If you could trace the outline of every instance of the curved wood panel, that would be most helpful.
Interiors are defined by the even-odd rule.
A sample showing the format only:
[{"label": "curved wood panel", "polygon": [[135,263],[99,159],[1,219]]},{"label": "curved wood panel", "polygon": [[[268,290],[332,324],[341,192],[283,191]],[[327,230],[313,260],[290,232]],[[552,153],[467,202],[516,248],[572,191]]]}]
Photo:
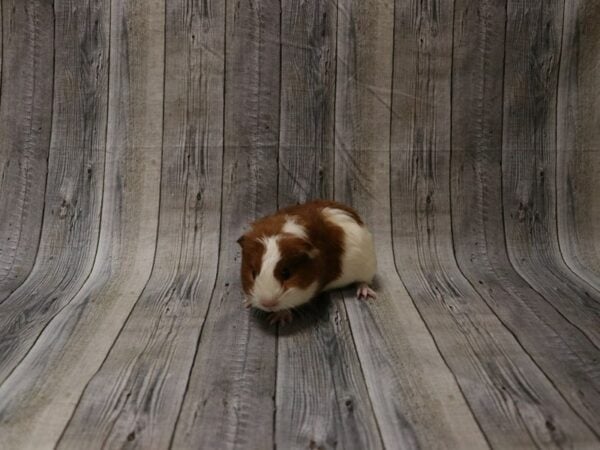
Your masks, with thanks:
[{"label": "curved wood panel", "polygon": [[[98,245],[106,146],[108,70],[109,9],[107,2],[80,4],[80,8],[74,10],[72,1],[57,1],[55,7],[57,12],[56,27],[57,34],[54,62],[55,77],[51,148],[48,161],[48,174],[42,235],[34,269],[24,284],[5,300],[0,311],[0,381],[4,380],[24,356],[51,319],[69,303],[80,289],[91,272]],[[87,17],[96,25],[89,31],[84,24]]]},{"label": "curved wood panel", "polygon": [[595,288],[600,290],[600,205],[597,195],[600,190],[598,175],[600,171],[600,110],[597,105],[600,94],[600,80],[597,75],[600,65],[600,3],[578,0],[565,2],[564,25],[560,71],[558,75],[557,120],[557,197],[558,231],[561,248],[566,261],[573,270]]},{"label": "curved wood panel", "polygon": [[515,37],[507,48],[505,66],[504,118],[503,135],[503,201],[507,243],[510,259],[518,272],[564,316],[600,348],[600,307],[600,293],[571,272],[564,262],[558,243],[556,201],[556,110],[558,74],[558,65],[561,55],[561,46],[563,2],[552,1],[545,5],[534,3],[529,7],[518,1],[509,1],[507,34]]},{"label": "curved wood panel", "polygon": [[481,427],[492,447],[536,447],[559,446],[566,442],[574,444],[594,439],[593,433],[571,409],[554,387],[464,277],[457,266],[452,245],[450,201],[449,191],[452,95],[451,73],[454,11],[448,7],[441,9],[400,7],[397,3],[394,80],[394,111],[398,112],[392,119],[392,176],[391,180],[394,247],[398,270]]},{"label": "curved wood panel", "polygon": [[[205,13],[193,6],[189,9],[183,8],[183,2],[170,2],[166,10],[164,137],[163,141],[160,213],[156,255],[151,277],[102,366],[89,383],[61,440],[59,448],[78,448],[82,438],[110,446],[129,441],[143,448],[168,447],[185,393],[199,335],[203,326],[216,276],[219,246],[220,225],[223,123],[222,119],[224,70],[224,9],[216,4]],[[139,411],[140,403],[153,406]]]},{"label": "curved wood panel", "polygon": [[51,3],[43,0],[3,0],[0,14],[2,53],[0,87],[0,218],[0,303],[26,279],[33,266],[39,242],[44,203],[48,155],[50,144],[50,131],[52,126],[54,17]]},{"label": "curved wood panel", "polygon": [[[502,211],[498,206],[502,203],[501,178],[502,131],[497,125],[502,119],[502,78],[498,76],[504,63],[504,21],[489,19],[505,16],[505,1],[498,1],[478,11],[471,0],[461,0],[456,3],[452,119],[452,213],[455,249],[460,268],[490,308],[517,339],[527,353],[553,383],[572,408],[598,433],[600,422],[594,409],[600,400],[597,379],[600,368],[593,369],[598,350],[581,331],[570,323],[523,280],[510,264],[505,245]],[[479,117],[478,121],[470,121],[469,117]]]},{"label": "curved wood panel", "polygon": [[[393,60],[399,54],[393,52],[394,34],[394,2],[344,1],[339,15],[338,48],[338,71],[336,105],[336,198],[355,205],[363,215],[375,236],[378,259],[378,273],[376,279],[377,300],[366,302],[356,300],[353,288],[343,292],[354,344],[357,350],[385,448],[487,448],[487,443],[466,403],[454,378],[444,361],[396,271],[393,258],[390,218],[390,154],[390,118],[396,115],[390,110],[395,91],[392,78]],[[437,398],[445,398],[446,402],[438,403]]]},{"label": "curved wood panel", "polygon": [[156,0],[143,5],[131,0],[126,2],[114,1],[112,5],[110,54],[116,57],[111,58],[106,161],[104,192],[98,252],[92,272],[81,290],[46,326],[30,351],[0,387],[0,408],[3,412],[0,431],[7,446],[17,448],[26,445],[33,447],[54,446],[61,435],[86,385],[102,363],[149,277],[154,257],[157,224],[160,169],[160,145],[162,125],[163,65],[163,19],[162,3]]}]

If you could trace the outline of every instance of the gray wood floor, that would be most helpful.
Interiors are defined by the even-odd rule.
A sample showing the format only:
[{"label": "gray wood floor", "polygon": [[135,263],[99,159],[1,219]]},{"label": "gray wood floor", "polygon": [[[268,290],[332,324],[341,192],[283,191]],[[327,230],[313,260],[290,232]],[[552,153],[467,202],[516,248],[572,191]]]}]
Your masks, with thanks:
[{"label": "gray wood floor", "polygon": [[[595,0],[74,0],[0,0],[0,450],[61,448],[220,449],[437,449],[600,448],[600,22],[600,4]],[[242,307],[237,239],[249,221],[285,205],[318,197],[338,199],[357,207],[375,234],[379,265],[376,302],[357,302],[351,288],[330,293],[300,312],[292,326],[276,328]]]}]

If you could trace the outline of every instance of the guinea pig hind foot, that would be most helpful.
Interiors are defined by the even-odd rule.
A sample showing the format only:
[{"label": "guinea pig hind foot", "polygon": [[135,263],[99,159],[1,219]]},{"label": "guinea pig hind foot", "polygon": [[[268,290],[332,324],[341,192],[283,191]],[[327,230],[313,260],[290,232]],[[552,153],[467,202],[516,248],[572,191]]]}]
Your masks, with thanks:
[{"label": "guinea pig hind foot", "polygon": [[268,321],[271,325],[279,324],[284,325],[291,322],[293,318],[293,313],[289,308],[284,310],[276,311],[269,314]]},{"label": "guinea pig hind foot", "polygon": [[357,299],[360,299],[367,300],[370,298],[375,299],[377,298],[377,294],[371,289],[367,283],[360,283],[358,286],[356,294]]}]

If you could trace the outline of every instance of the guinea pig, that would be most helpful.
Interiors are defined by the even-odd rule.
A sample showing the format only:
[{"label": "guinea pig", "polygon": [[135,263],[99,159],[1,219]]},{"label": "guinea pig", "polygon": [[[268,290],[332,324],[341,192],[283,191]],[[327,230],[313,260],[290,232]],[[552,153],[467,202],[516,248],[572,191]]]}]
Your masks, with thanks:
[{"label": "guinea pig", "polygon": [[272,215],[260,219],[251,224],[250,230],[238,239],[242,251],[241,276],[242,286],[246,296],[243,304],[247,307],[254,307],[270,313],[269,322],[286,324],[292,320],[292,309],[306,303],[321,292],[358,282],[357,299],[377,298],[375,292],[369,287],[376,272],[376,258],[372,236],[355,210],[345,205],[333,201],[317,200],[282,209]]}]

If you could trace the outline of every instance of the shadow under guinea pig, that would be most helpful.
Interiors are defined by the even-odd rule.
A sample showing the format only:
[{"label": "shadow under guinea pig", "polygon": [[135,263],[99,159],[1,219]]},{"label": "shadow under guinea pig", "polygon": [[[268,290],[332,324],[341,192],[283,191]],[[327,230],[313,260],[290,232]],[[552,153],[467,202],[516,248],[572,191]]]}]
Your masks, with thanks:
[{"label": "shadow under guinea pig", "polygon": [[268,321],[269,313],[253,308],[250,311],[253,320],[258,324],[260,328],[269,333],[284,336],[296,334],[308,328],[313,328],[320,322],[325,322],[329,321],[330,307],[332,302],[328,293],[321,293],[308,303],[292,310],[293,314],[293,321],[284,325],[271,325]]}]

